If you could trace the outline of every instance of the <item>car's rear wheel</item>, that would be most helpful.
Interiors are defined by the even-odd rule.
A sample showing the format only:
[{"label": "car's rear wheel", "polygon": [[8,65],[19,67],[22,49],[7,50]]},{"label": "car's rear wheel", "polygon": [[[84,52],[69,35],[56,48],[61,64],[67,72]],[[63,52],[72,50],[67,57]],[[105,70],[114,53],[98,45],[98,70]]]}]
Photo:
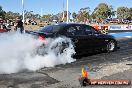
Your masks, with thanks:
[{"label": "car's rear wheel", "polygon": [[63,53],[65,49],[69,47],[69,43],[68,43],[60,42],[62,43],[58,43],[50,48],[52,49],[51,50],[55,52],[57,55]]},{"label": "car's rear wheel", "polygon": [[46,48],[44,44],[43,44],[36,49],[36,54],[44,56],[45,55],[48,53]]},{"label": "car's rear wheel", "polygon": [[116,50],[117,49],[117,45],[116,41],[112,40],[111,40],[107,43],[106,50],[108,52],[112,52]]}]

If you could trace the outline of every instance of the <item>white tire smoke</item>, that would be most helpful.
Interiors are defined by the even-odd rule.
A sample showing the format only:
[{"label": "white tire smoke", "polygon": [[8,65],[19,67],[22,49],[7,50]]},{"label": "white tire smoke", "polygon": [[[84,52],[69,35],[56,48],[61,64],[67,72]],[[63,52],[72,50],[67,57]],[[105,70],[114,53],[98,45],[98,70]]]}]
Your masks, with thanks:
[{"label": "white tire smoke", "polygon": [[[42,44],[43,43],[34,38],[30,35],[24,34],[12,33],[8,33],[6,34],[1,34],[0,37],[0,74],[6,74],[15,73],[21,71],[25,69],[33,71],[38,70],[41,68],[46,67],[53,67],[57,65],[62,64],[70,63],[75,61],[76,60],[72,58],[72,55],[75,54],[74,48],[72,42],[71,44],[71,40],[69,38],[61,37],[53,39],[49,39],[51,38],[44,40],[46,41],[44,46],[40,47]],[[37,49],[40,49],[38,52]],[[63,44],[65,44],[65,48],[64,46]]]}]

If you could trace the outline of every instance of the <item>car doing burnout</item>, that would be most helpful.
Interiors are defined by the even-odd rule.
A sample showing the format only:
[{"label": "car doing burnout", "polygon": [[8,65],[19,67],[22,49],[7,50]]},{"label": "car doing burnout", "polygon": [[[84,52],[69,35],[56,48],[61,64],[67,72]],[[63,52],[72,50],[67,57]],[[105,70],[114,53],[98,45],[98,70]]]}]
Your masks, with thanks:
[{"label": "car doing burnout", "polygon": [[[101,51],[104,50],[102,51],[112,52],[116,50],[117,48],[117,41],[115,39],[112,35],[104,34],[100,33],[100,32],[91,26],[84,24],[70,23],[66,24],[68,23],[59,23],[61,24],[56,24],[47,26],[43,28],[37,32],[33,32],[31,33],[37,35],[40,39],[51,38],[55,38],[60,36],[64,36],[70,38],[73,42],[75,46],[75,49],[76,53],[80,55],[80,54],[89,53],[97,51]],[[64,43],[63,45],[64,49],[66,45]]]}]

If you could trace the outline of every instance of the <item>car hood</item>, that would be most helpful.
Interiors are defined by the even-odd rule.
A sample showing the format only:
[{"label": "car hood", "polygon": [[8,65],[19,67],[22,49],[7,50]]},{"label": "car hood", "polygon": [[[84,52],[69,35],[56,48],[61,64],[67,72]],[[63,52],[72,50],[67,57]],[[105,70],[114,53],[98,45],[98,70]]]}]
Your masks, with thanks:
[{"label": "car hood", "polygon": [[102,37],[106,38],[115,39],[115,37],[109,34],[102,34]]}]

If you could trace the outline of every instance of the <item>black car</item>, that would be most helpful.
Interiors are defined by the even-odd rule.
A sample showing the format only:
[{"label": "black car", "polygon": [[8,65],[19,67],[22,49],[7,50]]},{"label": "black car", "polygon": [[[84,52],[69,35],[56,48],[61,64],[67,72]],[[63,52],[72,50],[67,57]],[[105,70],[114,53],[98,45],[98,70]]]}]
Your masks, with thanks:
[{"label": "black car", "polygon": [[[77,54],[81,54],[94,52],[96,51],[100,51],[104,50],[102,51],[112,52],[116,50],[117,48],[117,42],[113,36],[112,35],[104,34],[101,33],[97,30],[91,26],[85,24],[69,23],[70,24],[64,23],[59,23],[61,24],[56,24],[47,26],[43,28],[37,32],[32,33],[39,36],[40,36],[44,38],[49,38],[49,37],[53,38],[61,36],[65,36],[71,39],[73,42],[75,46],[75,50]],[[66,46],[65,44],[62,46]]]}]

